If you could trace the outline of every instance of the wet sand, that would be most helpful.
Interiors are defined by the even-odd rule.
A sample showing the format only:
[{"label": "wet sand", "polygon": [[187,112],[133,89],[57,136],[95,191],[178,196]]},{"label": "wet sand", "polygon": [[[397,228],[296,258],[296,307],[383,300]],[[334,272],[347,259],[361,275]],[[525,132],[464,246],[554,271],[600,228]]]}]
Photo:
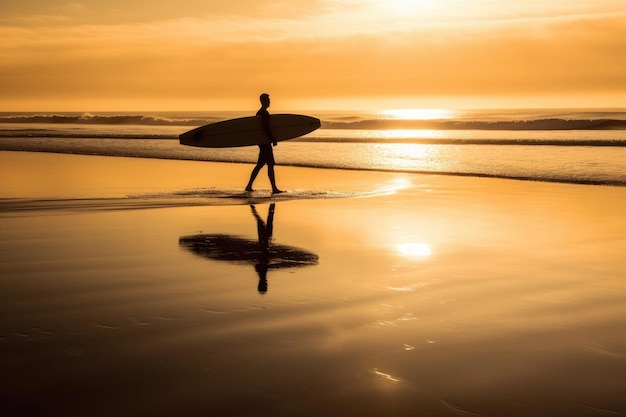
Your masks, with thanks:
[{"label": "wet sand", "polygon": [[557,184],[489,179],[276,167],[279,186],[290,192],[273,198],[262,170],[253,196],[241,193],[250,172],[250,165],[12,152],[0,152],[0,393],[5,415],[86,416],[350,416],[613,416],[626,414],[626,215],[626,188]]}]

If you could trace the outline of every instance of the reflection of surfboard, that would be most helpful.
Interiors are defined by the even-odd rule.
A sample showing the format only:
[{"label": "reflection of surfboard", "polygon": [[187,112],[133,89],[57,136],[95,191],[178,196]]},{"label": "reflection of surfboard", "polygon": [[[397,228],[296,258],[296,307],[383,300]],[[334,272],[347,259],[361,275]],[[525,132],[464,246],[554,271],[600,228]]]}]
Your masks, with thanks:
[{"label": "reflection of surfboard", "polygon": [[[215,148],[248,146],[269,142],[263,129],[260,116],[251,116],[236,119],[232,119],[210,124],[185,132],[179,136],[180,143],[184,145]],[[320,127],[320,120],[310,116],[291,114],[271,114],[270,119],[270,128],[277,142],[299,137],[311,132]]]},{"label": "reflection of surfboard", "polygon": [[200,256],[211,259],[243,263],[255,265],[261,262],[267,263],[268,269],[274,269],[309,266],[318,264],[318,255],[292,246],[269,244],[265,247],[256,240],[247,239],[234,236],[219,234],[201,234],[192,236],[180,237],[179,245]]}]

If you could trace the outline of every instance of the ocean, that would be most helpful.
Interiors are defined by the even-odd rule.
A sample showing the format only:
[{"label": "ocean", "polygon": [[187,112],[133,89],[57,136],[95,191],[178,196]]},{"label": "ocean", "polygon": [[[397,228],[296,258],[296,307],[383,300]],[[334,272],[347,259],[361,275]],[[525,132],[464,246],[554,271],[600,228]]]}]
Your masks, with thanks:
[{"label": "ocean", "polygon": [[[552,109],[468,110],[417,109],[411,110],[357,111],[278,111],[274,113],[299,113],[321,118],[322,128],[300,139],[280,143],[274,150],[278,165],[359,170],[369,170],[487,177],[597,185],[626,186],[626,109]],[[0,113],[0,150],[52,152],[118,156],[245,163],[256,162],[257,147],[214,149],[186,147],[178,144],[178,135],[195,127],[222,120],[254,114],[255,108],[248,112],[113,112],[83,113],[53,112],[48,113],[8,112]]]}]

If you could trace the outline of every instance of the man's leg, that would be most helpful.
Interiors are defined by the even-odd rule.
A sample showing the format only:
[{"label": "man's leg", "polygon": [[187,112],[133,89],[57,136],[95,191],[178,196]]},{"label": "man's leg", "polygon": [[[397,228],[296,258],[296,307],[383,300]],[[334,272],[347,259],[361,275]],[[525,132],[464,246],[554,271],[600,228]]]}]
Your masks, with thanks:
[{"label": "man's leg", "polygon": [[257,164],[253,169],[248,183],[246,189],[246,191],[253,191],[252,186],[252,185],[258,174],[263,165],[264,164],[258,163]]},{"label": "man's leg", "polygon": [[283,192],[277,188],[275,179],[274,166],[273,164],[268,164],[268,177],[269,177],[272,188],[274,194],[279,193]]}]

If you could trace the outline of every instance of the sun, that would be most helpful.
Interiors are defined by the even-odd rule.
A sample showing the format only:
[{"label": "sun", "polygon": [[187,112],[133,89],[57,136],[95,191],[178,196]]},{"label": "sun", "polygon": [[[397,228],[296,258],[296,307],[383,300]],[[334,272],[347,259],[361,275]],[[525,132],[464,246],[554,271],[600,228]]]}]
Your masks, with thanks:
[{"label": "sun", "polygon": [[417,14],[427,14],[438,7],[439,2],[430,0],[367,0],[367,4],[371,8],[373,12],[383,13],[391,15],[403,16]]},{"label": "sun", "polygon": [[404,243],[396,245],[397,248],[400,254],[411,257],[427,257],[432,255],[431,247],[427,244],[423,243],[407,242],[409,243]]}]

